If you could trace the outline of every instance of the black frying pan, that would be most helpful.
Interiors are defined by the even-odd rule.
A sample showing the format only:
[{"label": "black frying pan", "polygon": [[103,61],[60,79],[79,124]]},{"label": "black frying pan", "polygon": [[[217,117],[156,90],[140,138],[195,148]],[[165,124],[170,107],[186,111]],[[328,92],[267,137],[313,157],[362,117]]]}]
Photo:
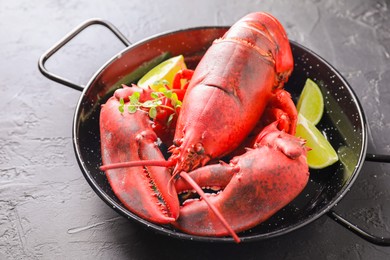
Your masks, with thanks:
[{"label": "black frying pan", "polygon": [[[96,193],[111,207],[123,216],[136,221],[148,228],[160,233],[177,238],[201,241],[224,242],[233,242],[233,238],[227,237],[217,238],[188,235],[169,226],[156,225],[138,217],[126,209],[114,194],[103,172],[98,169],[101,164],[99,125],[99,117],[100,107],[120,84],[134,82],[142,76],[144,72],[163,60],[168,54],[173,55],[184,54],[188,67],[195,67],[201,56],[212,42],[226,31],[228,27],[205,27],[182,30],[158,35],[132,45],[121,33],[108,22],[96,19],[87,21],[79,26],[44,54],[39,61],[39,69],[46,77],[70,87],[82,91],[75,113],[73,127],[73,143],[79,165],[86,179]],[[385,162],[389,162],[389,156],[366,155],[367,139],[367,124],[360,104],[354,92],[342,76],[327,62],[311,51],[295,42],[291,42],[295,65],[294,71],[286,87],[296,101],[307,78],[311,78],[319,84],[325,98],[325,113],[318,126],[326,135],[341,158],[339,162],[323,170],[311,170],[310,180],[306,188],[297,198],[267,221],[249,230],[239,234],[242,242],[260,240],[285,234],[308,224],[325,214],[367,240],[380,245],[390,245],[390,239],[371,235],[344,219],[331,209],[350,189],[359,174],[365,159]],[[44,66],[47,59],[84,29],[93,24],[105,25],[128,47],[116,55],[98,70],[85,87],[78,85],[51,73]]]}]

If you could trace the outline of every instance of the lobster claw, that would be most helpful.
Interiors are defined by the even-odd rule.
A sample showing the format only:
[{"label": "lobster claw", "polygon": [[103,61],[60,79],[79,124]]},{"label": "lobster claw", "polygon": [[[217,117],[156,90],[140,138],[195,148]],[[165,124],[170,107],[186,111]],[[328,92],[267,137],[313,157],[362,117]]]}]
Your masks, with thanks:
[{"label": "lobster claw", "polygon": [[[303,141],[297,138],[277,129],[277,121],[264,129],[260,134],[254,149],[249,150],[241,156],[234,157],[229,164],[224,163],[200,168],[189,174],[200,186],[206,186],[215,183],[214,178],[220,178],[222,183],[228,182],[222,191],[216,195],[211,195],[209,199],[225,218],[234,231],[238,232],[246,230],[255,226],[266,220],[294,199],[304,188],[308,182],[309,174],[306,158],[306,148]],[[174,224],[177,228],[194,235],[211,236],[224,236],[228,234],[225,228],[202,199],[185,202],[180,211],[180,216]],[[187,187],[180,182],[176,185],[178,193]]]},{"label": "lobster claw", "polygon": [[[163,167],[143,166],[137,166],[104,170],[109,182],[115,194],[124,205],[135,214],[154,223],[165,224],[171,223],[177,219],[179,212],[179,203],[175,189],[170,180],[171,176],[167,168]],[[165,160],[156,143],[157,137],[153,130],[147,113],[141,110],[133,114],[126,112],[120,113],[119,109],[120,103],[118,94],[124,91],[128,95],[129,89],[122,90],[116,92],[117,97],[111,97],[102,107],[100,115],[100,126],[102,158],[104,165],[112,164],[120,162],[147,160]]]}]

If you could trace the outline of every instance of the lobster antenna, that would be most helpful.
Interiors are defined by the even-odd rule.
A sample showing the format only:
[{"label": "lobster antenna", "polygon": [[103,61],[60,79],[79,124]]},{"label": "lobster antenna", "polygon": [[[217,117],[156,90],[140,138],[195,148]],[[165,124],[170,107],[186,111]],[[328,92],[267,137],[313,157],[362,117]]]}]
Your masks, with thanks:
[{"label": "lobster antenna", "polygon": [[100,166],[100,170],[104,171],[114,169],[130,167],[145,166],[153,166],[166,167],[170,167],[174,165],[174,163],[170,161],[160,160],[147,160],[143,161],[141,160],[139,161],[135,161],[116,163],[108,164]]},{"label": "lobster antenna", "polygon": [[192,186],[199,195],[203,198],[206,203],[214,213],[224,226],[231,235],[235,241],[235,242],[239,243],[240,239],[236,233],[228,223],[226,220],[216,207],[210,201],[207,196],[201,188],[186,172],[182,171],[181,173],[180,171],[180,176]]}]

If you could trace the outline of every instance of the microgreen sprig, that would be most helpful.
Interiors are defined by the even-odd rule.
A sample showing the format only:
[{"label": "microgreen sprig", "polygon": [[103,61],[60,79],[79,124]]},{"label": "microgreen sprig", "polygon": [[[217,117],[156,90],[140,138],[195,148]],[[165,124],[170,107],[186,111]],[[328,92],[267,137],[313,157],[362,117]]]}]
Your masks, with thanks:
[{"label": "microgreen sprig", "polygon": [[[177,112],[176,109],[181,107],[182,103],[178,98],[177,94],[170,90],[164,87],[158,89],[158,91],[151,92],[151,99],[144,102],[140,102],[140,92],[134,92],[129,98],[129,103],[126,105],[123,98],[119,99],[120,104],[118,108],[121,113],[124,113],[125,109],[125,106],[127,106],[127,111],[130,113],[134,113],[138,110],[144,108],[149,109],[149,118],[155,119],[157,115],[157,108],[159,107],[171,110],[175,113]],[[172,107],[163,104],[163,99],[166,98],[170,100]],[[172,121],[174,113],[169,116],[168,122]]]}]

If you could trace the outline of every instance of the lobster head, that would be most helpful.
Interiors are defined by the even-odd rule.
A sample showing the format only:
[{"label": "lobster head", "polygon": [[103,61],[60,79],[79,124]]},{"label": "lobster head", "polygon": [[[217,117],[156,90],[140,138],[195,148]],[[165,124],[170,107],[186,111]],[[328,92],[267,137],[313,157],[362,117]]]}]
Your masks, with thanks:
[{"label": "lobster head", "polygon": [[[183,144],[183,138],[178,140],[174,140],[174,145],[170,149],[173,155],[169,158],[177,163],[173,172],[174,174],[179,173],[182,171],[189,172],[192,170],[205,165],[211,158],[210,154],[206,154],[204,146],[201,142],[197,142],[191,145],[187,144]],[[187,147],[184,150],[183,147]]]}]

